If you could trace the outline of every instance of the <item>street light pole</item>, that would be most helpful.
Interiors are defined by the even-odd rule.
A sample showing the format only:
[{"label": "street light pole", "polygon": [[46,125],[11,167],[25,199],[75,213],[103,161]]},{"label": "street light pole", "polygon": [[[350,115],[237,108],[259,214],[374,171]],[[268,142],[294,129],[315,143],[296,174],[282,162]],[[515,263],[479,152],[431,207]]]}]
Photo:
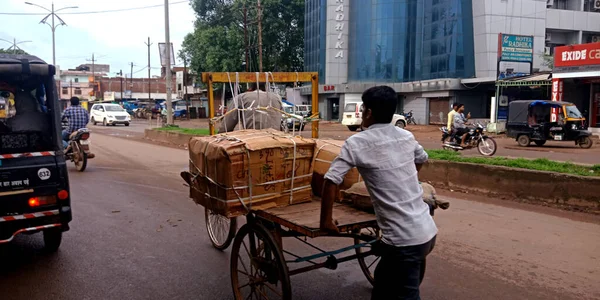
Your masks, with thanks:
[{"label": "street light pole", "polygon": [[[52,47],[53,65],[57,66],[56,65],[55,54],[55,31],[57,27],[62,25],[66,26],[67,25],[56,13],[56,12],[67,9],[72,9],[79,8],[76,6],[66,7],[56,10],[54,8],[54,4],[51,5],[51,10],[37,4],[31,3],[26,1],[25,4],[35,6],[44,9],[50,13],[44,17],[40,22],[40,24],[46,24],[51,27],[52,35]],[[51,24],[48,24],[47,21],[50,16],[52,17]],[[55,24],[55,16],[60,22],[59,24]]]},{"label": "street light pole", "polygon": [[171,95],[172,89],[172,83],[171,60],[171,48],[169,26],[169,1],[165,0],[164,8],[165,12],[165,33],[166,51],[165,49],[166,57],[166,90],[167,94],[166,97],[167,119],[167,124],[173,124],[172,105],[172,99]]},{"label": "street light pole", "polygon": [[19,50],[23,51],[20,47],[16,46],[23,43],[31,42],[33,41],[24,41],[16,42],[16,40],[17,39],[13,38],[13,41],[11,41],[3,39],[0,38],[0,41],[3,41],[11,44],[13,45],[6,50],[10,50],[12,47],[13,53],[13,54],[17,54],[17,50]]}]

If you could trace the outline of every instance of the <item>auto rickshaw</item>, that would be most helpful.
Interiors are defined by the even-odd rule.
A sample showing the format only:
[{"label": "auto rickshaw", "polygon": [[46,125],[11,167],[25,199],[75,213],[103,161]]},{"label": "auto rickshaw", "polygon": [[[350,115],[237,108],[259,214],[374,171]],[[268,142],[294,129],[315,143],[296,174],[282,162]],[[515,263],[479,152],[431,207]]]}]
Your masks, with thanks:
[{"label": "auto rickshaw", "polygon": [[[573,141],[582,148],[587,149],[592,147],[593,143],[590,132],[585,129],[585,119],[581,113],[573,103],[543,100],[516,100],[509,103],[509,114],[507,124],[507,136],[515,139],[519,145],[525,147],[529,146],[532,141],[538,146],[543,146],[547,140],[562,141]],[[556,120],[552,120],[552,115],[553,109],[557,114]]]},{"label": "auto rickshaw", "polygon": [[4,113],[0,119],[0,244],[11,242],[17,235],[43,232],[44,248],[50,252],[57,250],[61,244],[63,232],[69,230],[69,223],[72,219],[69,182],[61,134],[61,110],[54,78],[55,68],[34,56],[0,54],[0,94],[4,99],[5,110],[9,104],[14,107],[14,111]]}]

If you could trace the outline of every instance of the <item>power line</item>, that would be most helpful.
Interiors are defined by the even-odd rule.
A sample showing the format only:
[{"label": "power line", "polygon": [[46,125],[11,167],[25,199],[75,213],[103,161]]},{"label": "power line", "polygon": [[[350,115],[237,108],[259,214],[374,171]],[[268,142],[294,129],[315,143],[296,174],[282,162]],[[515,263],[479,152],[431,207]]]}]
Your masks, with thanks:
[{"label": "power line", "polygon": [[[128,11],[145,9],[152,8],[160,7],[164,7],[164,4],[158,4],[156,5],[152,5],[148,6],[138,7],[119,9],[108,10],[98,11],[76,12],[66,12],[60,13],[63,15],[72,15],[93,14],[97,14],[108,13]],[[47,13],[27,13],[5,12],[0,12],[0,15],[47,15]],[[188,3],[188,1],[176,1],[169,4],[172,5],[184,3]]]}]

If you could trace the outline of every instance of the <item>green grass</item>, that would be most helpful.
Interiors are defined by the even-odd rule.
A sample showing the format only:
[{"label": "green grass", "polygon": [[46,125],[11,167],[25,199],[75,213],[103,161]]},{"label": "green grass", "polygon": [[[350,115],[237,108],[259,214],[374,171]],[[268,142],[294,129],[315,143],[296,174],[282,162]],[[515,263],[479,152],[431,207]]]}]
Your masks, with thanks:
[{"label": "green grass", "polygon": [[532,170],[545,171],[577,175],[586,176],[600,176],[600,165],[587,166],[574,164],[569,162],[560,162],[549,160],[544,158],[538,159],[529,159],[519,158],[515,159],[500,157],[463,157],[460,153],[447,150],[427,150],[430,159],[439,160],[480,164],[500,166]]},{"label": "green grass", "polygon": [[163,131],[167,131],[180,133],[185,134],[194,135],[198,136],[209,135],[209,129],[205,128],[186,128],[173,126],[170,126],[166,127],[156,128],[156,130]]}]

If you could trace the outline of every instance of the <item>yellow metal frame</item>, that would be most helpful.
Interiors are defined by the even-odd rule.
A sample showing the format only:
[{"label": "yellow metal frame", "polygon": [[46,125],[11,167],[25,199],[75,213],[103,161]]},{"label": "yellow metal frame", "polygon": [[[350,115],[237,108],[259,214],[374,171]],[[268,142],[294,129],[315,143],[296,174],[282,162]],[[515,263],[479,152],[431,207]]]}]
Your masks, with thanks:
[{"label": "yellow metal frame", "polygon": [[[208,88],[209,116],[210,120],[214,118],[215,111],[214,104],[214,93],[212,85],[214,83],[228,83],[236,80],[236,73],[240,83],[266,83],[268,73],[268,81],[275,83],[304,82],[311,82],[312,86],[312,111],[314,115],[318,115],[319,111],[318,106],[318,73],[314,72],[256,72],[219,72],[209,73],[202,73],[202,81],[207,84]],[[312,123],[312,138],[318,138],[318,120],[314,120]],[[214,124],[210,122],[209,127],[211,136],[215,134]]]}]

